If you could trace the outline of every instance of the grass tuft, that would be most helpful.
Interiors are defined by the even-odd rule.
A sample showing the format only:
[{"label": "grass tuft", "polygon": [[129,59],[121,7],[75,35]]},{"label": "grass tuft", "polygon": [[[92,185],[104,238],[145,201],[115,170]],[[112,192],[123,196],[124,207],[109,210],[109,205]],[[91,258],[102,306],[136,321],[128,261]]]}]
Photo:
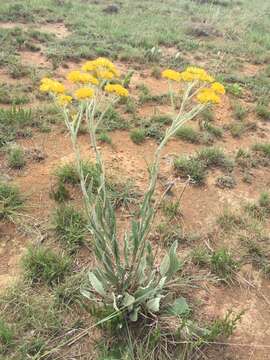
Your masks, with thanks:
[{"label": "grass tuft", "polygon": [[86,221],[82,213],[70,206],[63,206],[58,208],[55,213],[53,217],[53,221],[55,230],[58,238],[67,248],[71,252],[75,251],[79,245],[83,244],[87,230],[86,229]]},{"label": "grass tuft", "polygon": [[43,246],[37,247],[30,247],[24,256],[22,261],[25,274],[26,278],[30,280],[33,283],[45,283],[50,286],[57,284],[63,280],[66,275],[70,272],[71,266],[71,260],[65,255],[54,252],[50,249]]},{"label": "grass tuft", "polygon": [[22,208],[24,200],[17,187],[4,183],[0,183],[0,219],[8,220],[12,221],[16,215],[18,211]]}]

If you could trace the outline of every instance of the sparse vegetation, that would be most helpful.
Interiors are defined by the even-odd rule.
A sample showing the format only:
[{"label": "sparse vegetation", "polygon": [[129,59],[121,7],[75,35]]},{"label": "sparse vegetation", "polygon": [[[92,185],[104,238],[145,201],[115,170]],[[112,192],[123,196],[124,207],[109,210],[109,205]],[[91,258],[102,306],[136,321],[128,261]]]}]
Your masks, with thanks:
[{"label": "sparse vegetation", "polygon": [[14,169],[20,169],[24,167],[26,163],[24,154],[24,150],[20,147],[18,146],[14,146],[9,149],[8,150],[8,166]]},{"label": "sparse vegetation", "polygon": [[131,140],[136,144],[140,144],[145,141],[146,137],[146,134],[144,129],[135,129],[131,131],[130,136]]},{"label": "sparse vegetation", "polygon": [[24,200],[18,188],[12,185],[5,183],[0,182],[0,220],[6,220],[13,221],[15,220],[19,210],[22,208]]},{"label": "sparse vegetation", "polygon": [[84,217],[81,213],[70,206],[62,206],[57,209],[53,217],[54,226],[56,234],[59,239],[70,252],[74,252],[79,245],[83,244],[87,231],[86,227],[87,223]]},{"label": "sparse vegetation", "polygon": [[69,272],[71,268],[71,261],[66,255],[57,253],[48,248],[41,246],[35,247],[30,247],[27,251],[23,258],[23,266],[25,273],[26,278],[30,280],[34,284],[43,282],[50,285],[58,284]]},{"label": "sparse vegetation", "polygon": [[[269,2],[260,0],[240,1],[227,0],[157,1],[124,1],[116,2],[61,0],[18,0],[0,3],[0,252],[3,259],[0,271],[0,358],[4,360],[83,359],[156,360],[214,358],[234,358],[236,348],[238,359],[267,358],[269,337],[264,325],[270,322],[266,289],[270,280],[270,242],[269,233],[270,203],[269,186],[270,148],[268,137],[270,110]],[[254,328],[260,337],[259,344],[243,346],[230,338],[242,317],[244,321],[237,331],[237,338],[254,338]],[[38,89],[41,80],[41,90],[51,89],[50,98]],[[80,67],[89,61],[87,71]],[[233,312],[240,303],[239,313]],[[224,204],[224,212],[217,213]]]}]

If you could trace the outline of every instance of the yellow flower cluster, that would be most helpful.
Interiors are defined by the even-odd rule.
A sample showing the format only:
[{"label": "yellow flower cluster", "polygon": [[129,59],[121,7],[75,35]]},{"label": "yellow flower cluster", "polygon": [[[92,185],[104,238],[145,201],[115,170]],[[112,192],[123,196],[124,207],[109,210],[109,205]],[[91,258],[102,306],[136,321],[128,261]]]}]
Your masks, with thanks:
[{"label": "yellow flower cluster", "polygon": [[59,96],[58,94],[57,101],[60,106],[65,106],[69,104],[72,100],[72,97],[68,95],[62,94],[60,94]]},{"label": "yellow flower cluster", "polygon": [[220,83],[219,82],[216,82],[212,83],[210,88],[204,88],[200,90],[199,91],[197,95],[197,100],[201,103],[211,103],[215,104],[220,103],[220,99],[219,95],[223,95],[225,94],[225,90],[224,86]]},{"label": "yellow flower cluster", "polygon": [[181,80],[181,74],[179,72],[169,69],[167,69],[162,72],[162,77],[168,79],[168,80],[179,81]]},{"label": "yellow flower cluster", "polygon": [[215,91],[218,94],[224,95],[225,94],[225,90],[224,86],[220,83],[219,82],[215,82],[211,85],[211,89]]},{"label": "yellow flower cluster", "polygon": [[180,81],[191,82],[197,80],[204,82],[210,82],[208,83],[214,82],[214,78],[208,74],[205,70],[197,67],[187,67],[185,71],[181,72],[179,72],[169,69],[167,69],[162,72],[162,77],[171,80],[176,81]]},{"label": "yellow flower cluster", "polygon": [[70,82],[75,83],[81,83],[85,84],[90,83],[94,85],[98,85],[99,83],[98,79],[97,79],[92,75],[87,73],[83,73],[79,71],[70,71],[72,72],[68,73],[67,78]]},{"label": "yellow flower cluster", "polygon": [[81,88],[77,89],[74,93],[75,97],[79,100],[85,100],[93,97],[94,95],[94,90],[91,88],[90,88],[84,87],[86,88]]},{"label": "yellow flower cluster", "polygon": [[200,90],[197,95],[197,99],[200,103],[204,104],[209,103],[217,104],[220,103],[220,98],[214,90],[210,88],[204,88]]},{"label": "yellow flower cluster", "polygon": [[105,91],[109,93],[113,93],[121,97],[127,97],[129,94],[128,90],[121,85],[117,84],[109,84],[105,86]]},{"label": "yellow flower cluster", "polygon": [[114,78],[119,76],[118,69],[117,71],[116,67],[109,59],[100,57],[95,60],[89,61],[88,61],[82,66],[82,70],[88,72],[93,72],[94,76],[95,74],[98,78],[106,80]]},{"label": "yellow flower cluster", "polygon": [[61,94],[65,92],[65,88],[64,85],[59,82],[58,81],[47,78],[43,78],[41,81],[40,90],[42,92],[53,93],[57,94]]}]

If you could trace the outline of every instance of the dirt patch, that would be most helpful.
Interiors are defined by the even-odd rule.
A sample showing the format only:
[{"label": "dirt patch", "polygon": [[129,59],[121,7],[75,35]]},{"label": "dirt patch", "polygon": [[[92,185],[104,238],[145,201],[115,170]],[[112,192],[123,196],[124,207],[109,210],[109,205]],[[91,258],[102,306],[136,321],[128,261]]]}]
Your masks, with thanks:
[{"label": "dirt patch", "polygon": [[53,34],[57,37],[59,38],[63,38],[68,37],[71,33],[63,23],[46,23],[44,24],[40,24],[39,27],[40,31],[44,32],[48,32]]},{"label": "dirt patch", "polygon": [[17,27],[24,29],[22,30],[27,30],[31,29],[32,30],[37,30],[43,32],[51,33],[55,35],[56,37],[60,38],[64,38],[70,35],[71,34],[70,32],[63,23],[54,23],[34,24],[28,24],[12,22],[0,22],[0,28],[5,29],[13,29]]},{"label": "dirt patch", "polygon": [[40,67],[50,67],[51,65],[50,63],[42,53],[40,52],[22,51],[20,54],[22,64],[26,65],[30,65]]}]

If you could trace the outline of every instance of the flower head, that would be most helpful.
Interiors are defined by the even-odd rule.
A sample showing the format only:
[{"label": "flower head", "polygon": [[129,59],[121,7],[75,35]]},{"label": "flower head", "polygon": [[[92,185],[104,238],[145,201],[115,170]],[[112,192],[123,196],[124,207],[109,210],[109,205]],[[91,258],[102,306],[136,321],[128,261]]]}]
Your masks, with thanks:
[{"label": "flower head", "polygon": [[181,73],[182,77],[184,81],[191,81],[198,80],[204,82],[213,82],[214,80],[214,78],[207,73],[204,69],[197,67],[189,66],[191,67],[187,67],[185,71]]},{"label": "flower head", "polygon": [[188,71],[184,71],[180,73],[181,77],[182,80],[186,82],[190,82],[195,80],[196,78],[195,74],[192,73]]},{"label": "flower head", "polygon": [[86,71],[90,72],[95,70],[96,68],[96,62],[94,61],[88,61],[82,66],[82,70],[85,71]]},{"label": "flower head", "polygon": [[57,81],[48,78],[44,78],[41,80],[40,91],[42,92],[46,92],[50,93],[61,94],[65,92],[65,88],[64,85]]},{"label": "flower head", "polygon": [[60,94],[59,96],[58,94],[57,101],[60,106],[65,106],[69,104],[72,100],[72,97],[68,95],[62,94]]},{"label": "flower head", "polygon": [[219,82],[215,82],[211,85],[211,89],[215,91],[218,94],[224,95],[225,94],[225,90],[224,86],[220,83]]},{"label": "flower head", "polygon": [[214,90],[210,88],[202,88],[198,93],[196,97],[198,101],[199,102],[203,104],[210,103],[216,104],[220,103],[220,97],[216,94]]},{"label": "flower head", "polygon": [[80,88],[76,90],[74,94],[77,99],[79,100],[83,100],[91,98],[94,96],[94,90],[91,88]]},{"label": "flower head", "polygon": [[105,91],[109,93],[113,93],[121,97],[127,97],[129,94],[128,90],[121,85],[119,84],[109,84],[105,86]]},{"label": "flower head", "polygon": [[107,70],[98,70],[97,72],[96,70],[97,77],[104,80],[110,80],[114,78],[115,77],[113,73],[111,71]]},{"label": "flower head", "polygon": [[99,81],[92,75],[87,73],[83,73],[79,71],[70,71],[72,72],[68,73],[67,78],[70,82],[77,83],[90,83],[94,85],[98,85],[99,83]]},{"label": "flower head", "polygon": [[179,72],[169,69],[167,69],[162,72],[162,77],[168,79],[168,80],[179,81],[181,80],[181,74]]},{"label": "flower head", "polygon": [[[116,68],[116,67],[109,59],[100,57],[100,58],[95,59],[97,60],[87,61],[82,67],[82,69],[83,71],[92,72],[95,74],[97,74],[102,71],[109,71],[112,75],[113,73],[113,77],[118,77],[119,75],[118,71]],[[102,78],[102,76],[99,77]],[[104,79],[106,79],[105,76]],[[112,78],[111,76],[110,79]]]}]

